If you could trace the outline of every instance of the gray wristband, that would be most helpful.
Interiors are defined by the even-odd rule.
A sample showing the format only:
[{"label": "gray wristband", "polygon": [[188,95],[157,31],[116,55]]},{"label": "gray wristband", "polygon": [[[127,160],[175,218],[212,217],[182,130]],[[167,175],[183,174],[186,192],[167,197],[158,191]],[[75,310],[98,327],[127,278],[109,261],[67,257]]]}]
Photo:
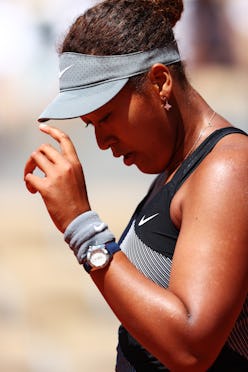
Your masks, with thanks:
[{"label": "gray wristband", "polygon": [[65,231],[64,236],[64,240],[67,242],[77,258],[79,263],[82,263],[86,257],[87,252],[89,245],[96,244],[101,244],[116,240],[114,236],[108,228],[108,226],[103,222],[101,220],[97,213],[92,211],[88,211],[80,215],[73,220],[68,226]]}]

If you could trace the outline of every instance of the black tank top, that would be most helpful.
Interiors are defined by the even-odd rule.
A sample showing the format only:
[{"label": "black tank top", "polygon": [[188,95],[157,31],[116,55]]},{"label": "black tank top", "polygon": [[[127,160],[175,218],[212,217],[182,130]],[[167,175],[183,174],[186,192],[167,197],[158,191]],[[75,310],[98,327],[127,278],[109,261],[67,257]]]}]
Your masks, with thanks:
[{"label": "black tank top", "polygon": [[[149,191],[147,195],[138,206],[121,238],[119,243],[122,250],[130,260],[142,273],[160,286],[167,288],[169,284],[170,273],[173,256],[179,232],[173,223],[170,217],[170,205],[173,197],[179,188],[211,151],[219,140],[228,134],[237,133],[246,135],[246,133],[234,127],[227,127],[215,131],[187,158],[183,162],[170,181],[165,185],[166,178],[164,173],[158,176]],[[246,299],[244,307],[226,344],[210,371],[248,371],[248,303]],[[138,372],[168,371],[169,370],[147,351],[127,332],[123,326],[119,327],[119,345],[125,357],[134,368]],[[239,326],[242,320],[242,327]]]}]

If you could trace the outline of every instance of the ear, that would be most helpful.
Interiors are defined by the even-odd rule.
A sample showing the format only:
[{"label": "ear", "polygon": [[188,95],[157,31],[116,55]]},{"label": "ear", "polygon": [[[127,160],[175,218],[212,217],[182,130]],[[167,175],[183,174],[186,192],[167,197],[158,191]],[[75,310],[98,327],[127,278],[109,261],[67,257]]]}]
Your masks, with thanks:
[{"label": "ear", "polygon": [[155,63],[151,68],[148,75],[151,82],[154,86],[154,87],[157,91],[159,93],[160,97],[165,97],[169,98],[171,94],[172,88],[172,77],[170,71],[168,67],[160,63]]}]

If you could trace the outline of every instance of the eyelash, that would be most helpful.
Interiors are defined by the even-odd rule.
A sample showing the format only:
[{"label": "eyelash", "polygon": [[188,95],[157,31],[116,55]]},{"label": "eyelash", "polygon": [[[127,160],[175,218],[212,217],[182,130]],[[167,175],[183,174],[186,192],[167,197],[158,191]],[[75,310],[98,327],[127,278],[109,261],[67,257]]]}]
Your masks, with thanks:
[{"label": "eyelash", "polygon": [[105,115],[99,122],[99,124],[101,124],[107,121],[111,114],[112,113],[109,113]]},{"label": "eyelash", "polygon": [[89,127],[89,126],[93,124],[91,122],[85,123],[87,122],[84,122],[85,126],[85,128]]},{"label": "eyelash", "polygon": [[[102,124],[106,122],[110,116],[111,114],[111,112],[107,114],[99,121],[99,124]],[[84,122],[85,126],[85,128],[89,127],[91,125],[95,125],[91,122]]]}]

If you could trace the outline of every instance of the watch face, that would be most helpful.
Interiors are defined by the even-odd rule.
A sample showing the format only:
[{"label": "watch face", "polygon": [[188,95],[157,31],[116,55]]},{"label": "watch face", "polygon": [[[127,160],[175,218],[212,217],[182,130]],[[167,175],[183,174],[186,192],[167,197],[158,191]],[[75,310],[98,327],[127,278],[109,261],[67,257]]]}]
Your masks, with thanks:
[{"label": "watch face", "polygon": [[89,261],[91,266],[97,268],[101,268],[105,266],[108,263],[109,259],[109,255],[108,251],[103,247],[105,246],[96,246],[94,247],[90,247],[89,253],[88,260]]},{"label": "watch face", "polygon": [[95,267],[101,267],[105,265],[108,260],[108,256],[103,252],[101,251],[97,251],[93,253],[90,259],[91,264]]}]

